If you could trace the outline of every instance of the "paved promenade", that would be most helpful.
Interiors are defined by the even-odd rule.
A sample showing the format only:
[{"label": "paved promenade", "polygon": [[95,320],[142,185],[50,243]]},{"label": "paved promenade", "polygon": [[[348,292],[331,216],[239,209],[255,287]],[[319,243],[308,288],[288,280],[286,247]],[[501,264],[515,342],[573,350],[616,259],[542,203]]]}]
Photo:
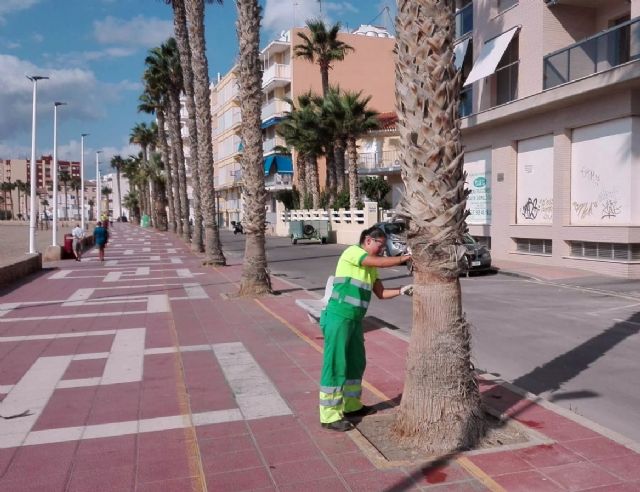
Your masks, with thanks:
[{"label": "paved promenade", "polygon": [[[251,300],[234,298],[241,272],[241,258],[229,257],[231,267],[206,269],[178,238],[126,224],[116,224],[102,265],[93,250],[80,262],[66,261],[0,295],[0,465],[0,491],[240,491],[244,490],[313,491],[381,491],[385,490],[472,491],[640,491],[640,448],[637,444],[487,376],[481,380],[486,405],[515,419],[531,434],[527,444],[459,454],[437,464],[388,462],[356,430],[342,435],[320,428],[317,413],[317,381],[321,364],[322,339],[319,330],[295,304],[295,299],[311,294],[275,277],[273,282],[280,295]],[[364,400],[384,410],[401,395],[407,342],[388,330],[368,325],[366,334],[368,359]]]}]

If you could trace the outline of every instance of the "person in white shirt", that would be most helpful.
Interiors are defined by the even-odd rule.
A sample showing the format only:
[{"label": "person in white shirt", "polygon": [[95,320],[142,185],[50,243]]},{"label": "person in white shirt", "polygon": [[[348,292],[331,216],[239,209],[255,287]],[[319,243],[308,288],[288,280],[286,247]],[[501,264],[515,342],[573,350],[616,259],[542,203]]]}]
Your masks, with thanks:
[{"label": "person in white shirt", "polygon": [[82,247],[82,240],[84,237],[84,232],[78,223],[72,231],[73,243],[73,252],[76,258],[76,261],[81,261]]}]

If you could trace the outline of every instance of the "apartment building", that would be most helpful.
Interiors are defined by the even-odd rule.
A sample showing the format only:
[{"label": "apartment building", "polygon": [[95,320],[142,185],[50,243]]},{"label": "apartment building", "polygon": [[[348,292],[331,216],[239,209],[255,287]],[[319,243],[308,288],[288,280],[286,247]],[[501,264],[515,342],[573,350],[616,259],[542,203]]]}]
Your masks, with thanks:
[{"label": "apartment building", "polygon": [[[278,190],[292,188],[295,165],[295,155],[280,150],[287,144],[277,135],[276,126],[290,109],[287,99],[293,100],[309,90],[321,95],[321,78],[318,66],[293,56],[294,46],[302,40],[296,34],[305,30],[303,27],[284,32],[261,51],[263,63],[263,94],[262,121],[265,174],[265,185],[268,193],[267,220],[275,222],[275,196]],[[335,62],[330,73],[331,85],[339,85],[343,90],[358,91],[371,96],[370,107],[380,112],[394,111],[394,64],[393,57],[394,39],[384,30],[371,26],[363,26],[351,33],[341,33],[339,38],[355,49],[340,62]],[[212,88],[212,101],[214,120],[215,183],[218,201],[221,225],[228,226],[231,220],[242,220],[242,179],[240,161],[242,146],[240,131],[241,118],[236,77],[233,69],[217,81]],[[325,175],[324,162],[319,160],[319,170],[322,188]]]},{"label": "apartment building", "polygon": [[600,273],[640,278],[640,196],[635,191],[640,180],[640,0],[462,0],[458,1],[456,59],[462,71],[464,83],[461,122],[468,185],[470,189],[468,225],[471,233],[491,244],[493,258],[589,269]]},{"label": "apartment building", "polygon": [[[72,188],[71,180],[80,180],[80,162],[58,160],[59,175],[58,214],[60,218],[74,218],[77,214],[79,198]],[[43,214],[45,209],[50,217],[54,206],[53,199],[53,157],[49,155],[36,160],[36,189],[39,197],[37,201],[39,209]],[[12,183],[30,183],[30,159],[7,159],[0,161],[0,181]],[[14,218],[27,218],[30,206],[28,195],[16,187],[7,196],[6,202],[1,209],[11,210]],[[59,177],[65,176],[69,178],[66,183],[67,195],[64,194],[65,184]],[[45,207],[41,204],[44,199],[49,205]]]},{"label": "apartment building", "polygon": [[117,173],[108,173],[101,176],[101,187],[107,187],[112,190],[108,197],[102,196],[103,203],[101,205],[101,210],[109,210],[111,217],[117,218],[122,215],[131,218],[131,214],[129,209],[123,205],[120,211],[120,206],[125,197],[130,191],[130,187],[129,180],[121,172],[120,179],[120,195],[118,192]]}]

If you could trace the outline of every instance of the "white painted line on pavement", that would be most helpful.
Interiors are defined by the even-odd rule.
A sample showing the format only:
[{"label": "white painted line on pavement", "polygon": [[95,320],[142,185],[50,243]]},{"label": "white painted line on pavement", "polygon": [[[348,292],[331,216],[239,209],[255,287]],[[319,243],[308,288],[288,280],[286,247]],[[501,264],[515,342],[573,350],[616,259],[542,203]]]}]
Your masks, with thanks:
[{"label": "white painted line on pavement", "polygon": [[135,329],[123,329],[116,332],[111,349],[103,374],[101,384],[111,384],[141,381],[143,376],[145,333],[145,328],[137,328]]},{"label": "white painted line on pavement", "polygon": [[20,446],[25,440],[50,398],[72,359],[72,356],[39,357],[0,404],[0,415],[6,417],[27,412],[26,415],[13,419],[0,419],[0,448],[7,448]]},{"label": "white painted line on pavement", "polygon": [[213,344],[212,347],[244,417],[249,420],[281,415],[289,415],[293,413],[279,394],[276,388],[252,356],[240,342]]},{"label": "white painted line on pavement", "polygon": [[51,280],[54,279],[63,279],[73,271],[74,270],[62,270],[56,272],[50,276],[47,278]]}]

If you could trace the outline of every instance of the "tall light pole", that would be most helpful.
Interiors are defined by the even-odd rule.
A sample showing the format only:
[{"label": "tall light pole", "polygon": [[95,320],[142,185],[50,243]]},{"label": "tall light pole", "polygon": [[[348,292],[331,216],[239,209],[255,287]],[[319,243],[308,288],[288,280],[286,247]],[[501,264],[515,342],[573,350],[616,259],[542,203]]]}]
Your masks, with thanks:
[{"label": "tall light pole", "polygon": [[81,191],[80,202],[81,200],[81,227],[84,232],[85,229],[85,218],[84,191],[85,187],[84,174],[84,138],[90,134],[84,132],[81,136],[81,150],[80,169]]},{"label": "tall light pole", "polygon": [[96,217],[98,221],[101,220],[101,190],[99,164],[99,154],[103,152],[99,149],[96,153],[96,212]]},{"label": "tall light pole", "polygon": [[54,117],[53,140],[53,216],[52,239],[52,246],[57,246],[57,231],[58,209],[58,170],[57,147],[57,112],[58,106],[65,105],[68,103],[60,102],[54,102]]},{"label": "tall light pole", "polygon": [[44,80],[50,78],[43,76],[33,75],[27,77],[33,84],[32,117],[32,139],[30,169],[30,191],[31,195],[30,204],[29,251],[30,255],[36,253],[35,246],[36,222],[36,216],[37,212],[36,205],[36,114],[37,92],[37,80]]}]

